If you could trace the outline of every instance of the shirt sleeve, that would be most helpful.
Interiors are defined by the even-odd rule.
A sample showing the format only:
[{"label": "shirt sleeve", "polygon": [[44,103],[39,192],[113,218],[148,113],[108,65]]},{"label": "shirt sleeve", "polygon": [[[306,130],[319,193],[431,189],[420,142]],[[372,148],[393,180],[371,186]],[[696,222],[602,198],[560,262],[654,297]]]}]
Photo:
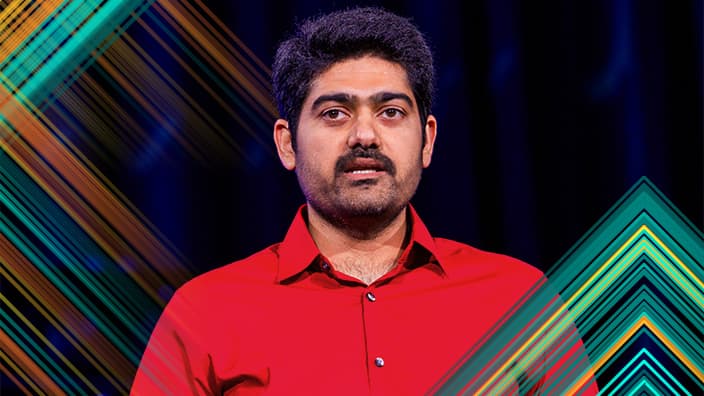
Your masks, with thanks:
[{"label": "shirt sleeve", "polygon": [[518,381],[523,394],[535,395],[552,394],[592,395],[598,394],[598,389],[591,363],[578,330],[570,318],[569,313],[559,298],[555,298],[554,305],[559,307],[558,311],[547,310],[542,320],[546,327],[542,327],[540,333],[535,333],[536,337],[524,356],[539,353],[541,357],[531,364]]},{"label": "shirt sleeve", "polygon": [[540,395],[557,394],[588,395],[598,395],[598,389],[590,362],[576,328],[571,324],[566,334],[562,335],[543,355],[540,371],[542,375],[537,382],[533,383],[526,394]]},{"label": "shirt sleeve", "polygon": [[165,308],[153,331],[143,356],[130,392],[131,395],[205,395],[210,394],[207,383],[209,358],[203,343],[207,336],[199,325],[199,320],[195,311],[177,292]]}]

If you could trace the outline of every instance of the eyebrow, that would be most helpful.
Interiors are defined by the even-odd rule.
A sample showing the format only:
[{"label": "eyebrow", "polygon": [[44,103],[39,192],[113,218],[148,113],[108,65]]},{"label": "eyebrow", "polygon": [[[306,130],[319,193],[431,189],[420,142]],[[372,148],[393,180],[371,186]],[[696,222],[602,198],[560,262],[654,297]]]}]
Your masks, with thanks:
[{"label": "eyebrow", "polygon": [[351,95],[344,93],[334,93],[332,94],[328,94],[322,95],[315,99],[315,100],[312,104],[312,109],[314,110],[318,108],[322,104],[326,102],[335,102],[345,104],[352,103],[353,99]]},{"label": "eyebrow", "polygon": [[[350,104],[358,101],[358,97],[345,93],[334,93],[330,94],[324,94],[315,99],[312,105],[312,110],[317,109],[322,104],[326,102],[334,102],[344,104]],[[390,92],[384,91],[371,95],[370,99],[376,105],[398,99],[405,101],[409,106],[413,107],[413,100],[407,95],[400,92]]]},{"label": "eyebrow", "polygon": [[403,93],[397,92],[381,92],[376,94],[372,95],[372,101],[377,104],[388,102],[396,99],[400,99],[406,102],[411,108],[413,105],[412,99],[407,95]]}]

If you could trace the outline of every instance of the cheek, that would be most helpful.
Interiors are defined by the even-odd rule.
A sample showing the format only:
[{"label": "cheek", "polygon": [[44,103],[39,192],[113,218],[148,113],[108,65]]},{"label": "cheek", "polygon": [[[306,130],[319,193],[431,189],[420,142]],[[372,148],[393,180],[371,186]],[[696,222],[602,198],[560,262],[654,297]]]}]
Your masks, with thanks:
[{"label": "cheek", "polygon": [[311,133],[306,136],[299,137],[297,144],[301,154],[309,158],[315,158],[319,160],[322,160],[339,152],[340,149],[345,147],[344,141],[341,141],[340,137],[330,132],[331,133],[317,132]]},{"label": "cheek", "polygon": [[302,150],[300,147],[296,154],[296,160],[298,167],[302,167],[307,174],[325,175],[330,174],[334,171],[334,165],[337,157],[332,157],[331,152],[333,150],[326,150],[319,146],[311,145]]},{"label": "cheek", "polygon": [[393,148],[393,154],[387,154],[389,155],[393,155],[392,158],[397,166],[402,167],[407,170],[410,170],[416,167],[422,167],[423,154],[422,152],[423,148],[420,140],[416,141],[410,142],[404,142],[407,143]]}]

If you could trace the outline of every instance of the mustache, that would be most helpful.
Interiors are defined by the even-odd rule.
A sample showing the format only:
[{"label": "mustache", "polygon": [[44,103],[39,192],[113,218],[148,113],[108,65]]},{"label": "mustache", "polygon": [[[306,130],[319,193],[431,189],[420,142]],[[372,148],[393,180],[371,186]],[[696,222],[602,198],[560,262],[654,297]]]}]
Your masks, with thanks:
[{"label": "mustache", "polygon": [[396,172],[395,166],[390,158],[381,153],[376,148],[371,148],[355,147],[349,152],[337,159],[335,166],[335,170],[338,174],[342,173],[351,166],[353,161],[358,158],[367,158],[375,160],[381,163],[385,171],[393,176]]}]

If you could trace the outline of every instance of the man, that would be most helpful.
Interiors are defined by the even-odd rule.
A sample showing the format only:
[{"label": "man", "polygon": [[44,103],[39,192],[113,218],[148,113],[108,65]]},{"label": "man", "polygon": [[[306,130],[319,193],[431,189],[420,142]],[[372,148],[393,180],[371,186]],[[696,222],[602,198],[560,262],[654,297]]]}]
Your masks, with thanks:
[{"label": "man", "polygon": [[[294,36],[280,45],[273,68],[273,85],[282,118],[274,124],[274,139],[283,167],[294,171],[306,198],[283,241],[248,258],[197,277],[176,292],[159,321],[146,350],[132,389],[134,394],[221,394],[229,392],[283,394],[421,394],[434,388],[499,321],[543,276],[538,270],[513,258],[487,253],[453,241],[432,237],[409,202],[420,181],[422,169],[430,165],[438,124],[430,112],[434,73],[431,53],[421,34],[408,20],[379,9],[363,8],[337,12],[303,23]],[[535,361],[526,371],[533,380],[527,386],[518,379],[506,382],[505,391],[539,392],[546,374]],[[577,390],[594,393],[594,385],[590,383]]]}]

